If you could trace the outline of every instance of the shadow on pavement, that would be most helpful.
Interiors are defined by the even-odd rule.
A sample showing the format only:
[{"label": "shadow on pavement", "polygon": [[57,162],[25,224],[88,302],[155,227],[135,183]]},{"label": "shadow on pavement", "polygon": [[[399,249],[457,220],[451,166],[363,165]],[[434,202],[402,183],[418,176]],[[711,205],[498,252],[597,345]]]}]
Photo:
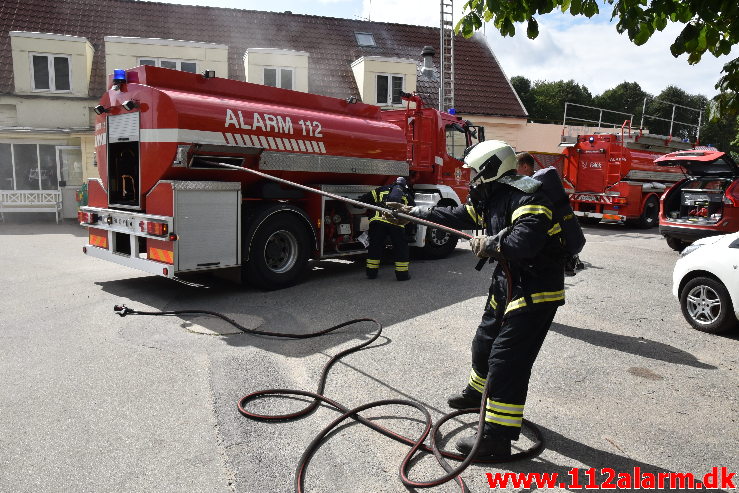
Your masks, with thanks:
[{"label": "shadow on pavement", "polygon": [[80,227],[76,220],[60,220],[59,225],[54,222],[53,214],[51,214],[51,221],[37,218],[32,218],[25,220],[6,218],[5,222],[0,222],[0,236],[48,235],[57,235],[59,234],[70,235],[82,238],[86,238],[88,234],[86,229]]},{"label": "shadow on pavement", "polygon": [[[395,281],[392,264],[382,265],[378,279],[368,281],[364,274],[364,258],[314,262],[305,280],[298,285],[276,291],[262,291],[213,276],[191,276],[183,283],[155,276],[149,276],[97,283],[104,291],[121,298],[120,303],[141,311],[205,310],[218,312],[237,321],[258,318],[264,320],[257,330],[303,334],[318,331],[356,318],[374,318],[387,327],[472,298],[486,296],[491,271],[475,272],[474,260],[468,251],[458,249],[447,258],[439,261],[413,260],[411,264],[411,280],[406,282]],[[353,339],[358,341],[367,340],[376,330],[375,325],[367,321],[340,329],[335,333],[309,339],[293,340],[239,333],[219,336],[228,344],[235,347],[255,347],[287,356],[298,357],[323,351]],[[217,333],[225,334],[226,322],[215,317],[184,314],[177,316],[186,323],[196,324]],[[478,309],[470,314],[470,337],[482,312],[482,300]]]},{"label": "shadow on pavement", "polygon": [[717,367],[700,362],[696,357],[689,353],[668,344],[637,337],[615,334],[596,330],[574,327],[557,323],[552,323],[551,330],[565,336],[597,346],[624,352],[651,359],[703,369],[715,370]]}]

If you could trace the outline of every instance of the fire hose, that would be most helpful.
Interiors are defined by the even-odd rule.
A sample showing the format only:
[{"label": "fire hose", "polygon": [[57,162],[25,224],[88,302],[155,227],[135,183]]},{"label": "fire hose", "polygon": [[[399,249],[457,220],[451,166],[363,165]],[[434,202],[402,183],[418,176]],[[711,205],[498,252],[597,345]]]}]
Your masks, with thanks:
[{"label": "fire hose", "polygon": [[[475,443],[467,456],[440,449],[437,440],[441,426],[448,421],[461,415],[479,413],[478,430],[482,430],[485,424],[485,406],[489,390],[489,378],[483,390],[480,407],[454,411],[443,416],[434,424],[428,410],[419,403],[409,400],[389,399],[372,402],[351,409],[323,395],[330,368],[343,357],[367,347],[380,337],[383,328],[380,322],[371,318],[353,319],[320,331],[299,334],[251,329],[218,312],[203,310],[185,310],[150,312],[134,310],[123,305],[116,305],[113,310],[122,317],[129,315],[151,315],[155,316],[178,315],[208,315],[220,318],[244,333],[291,339],[304,339],[325,335],[344,327],[362,322],[371,322],[377,327],[372,337],[366,341],[337,353],[326,363],[321,373],[316,392],[293,389],[267,389],[253,392],[241,398],[238,403],[238,411],[244,416],[257,421],[284,421],[296,419],[309,415],[317,409],[322,402],[342,414],[321,430],[305,450],[297,465],[294,481],[294,492],[301,493],[305,492],[305,474],[310,461],[328,434],[347,419],[352,419],[392,439],[411,447],[399,467],[400,481],[408,488],[426,488],[438,486],[454,479],[463,493],[470,493],[460,474],[472,463],[487,464],[510,462],[536,456],[543,450],[544,440],[540,430],[530,421],[523,419],[523,425],[532,432],[534,443],[529,449],[514,453],[507,457],[474,457],[481,443],[483,434],[478,431]],[[380,425],[360,415],[361,411],[389,405],[397,405],[415,408],[424,416],[425,426],[420,436],[414,440]],[[416,217],[358,201],[306,186],[243,167],[213,162],[218,165],[251,173],[267,179],[363,207],[390,214],[397,218],[439,229],[462,238],[471,239],[472,235]],[[247,409],[247,404],[256,399],[281,395],[309,397],[313,401],[301,410],[287,414],[269,415],[252,412]],[[447,474],[429,481],[418,481],[409,478],[411,462],[419,451],[432,454]],[[500,262],[508,280],[508,299],[510,299],[510,272],[506,262]],[[457,467],[452,467],[446,459],[461,461]],[[479,262],[477,269],[482,268],[483,262]],[[429,445],[424,443],[428,437]]]}]

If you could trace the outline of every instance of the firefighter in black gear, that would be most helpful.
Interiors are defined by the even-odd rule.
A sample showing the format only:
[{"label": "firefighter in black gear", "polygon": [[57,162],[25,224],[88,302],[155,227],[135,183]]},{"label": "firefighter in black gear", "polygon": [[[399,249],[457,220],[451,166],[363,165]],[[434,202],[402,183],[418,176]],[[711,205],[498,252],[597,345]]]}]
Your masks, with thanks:
[{"label": "firefighter in black gear", "polygon": [[[564,258],[559,225],[552,222],[552,204],[542,192],[537,191],[541,183],[531,177],[516,175],[516,157],[512,148],[502,141],[484,141],[467,149],[464,160],[472,175],[468,204],[455,207],[411,208],[391,205],[391,208],[458,229],[485,229],[485,233],[470,240],[472,250],[478,257],[494,261],[492,280],[483,315],[472,343],[472,367],[468,383],[462,392],[449,398],[448,405],[456,409],[480,408],[483,387],[490,380],[488,399],[485,404],[485,423],[482,441],[477,453],[481,456],[506,457],[511,455],[511,441],[518,439],[521,429],[529,380],[532,367],[559,306],[564,304]],[[473,447],[476,437],[462,438],[455,446],[466,456]],[[510,287],[503,264],[509,265]]]},{"label": "firefighter in black gear", "polygon": [[[366,276],[370,279],[377,278],[381,260],[385,247],[386,237],[390,237],[393,249],[396,279],[400,281],[409,280],[409,248],[403,222],[386,216],[376,211],[369,221],[369,229],[368,234],[369,238],[368,255],[366,261]],[[389,202],[410,206],[414,205],[413,195],[404,177],[398,177],[393,184],[379,187],[372,191],[359,197],[358,200],[370,204],[383,207]]]}]

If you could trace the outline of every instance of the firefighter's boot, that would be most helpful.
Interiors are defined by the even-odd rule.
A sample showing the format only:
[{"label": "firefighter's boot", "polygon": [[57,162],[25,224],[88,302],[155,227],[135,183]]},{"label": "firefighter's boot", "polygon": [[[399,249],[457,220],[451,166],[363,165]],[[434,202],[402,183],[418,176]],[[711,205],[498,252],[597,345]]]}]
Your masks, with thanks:
[{"label": "firefighter's boot", "polygon": [[398,281],[405,281],[410,279],[409,270],[408,272],[409,266],[409,262],[403,262],[395,261],[395,276]]},{"label": "firefighter's boot", "polygon": [[[475,457],[489,457],[505,459],[511,457],[511,440],[503,437],[496,437],[483,433],[480,444],[476,452]],[[477,440],[477,434],[474,435],[461,439],[455,444],[456,449],[462,454],[468,456]]]},{"label": "firefighter's boot", "polygon": [[380,264],[380,259],[374,259],[366,258],[366,275],[368,279],[373,279],[377,278],[379,270]]},{"label": "firefighter's boot", "polygon": [[461,393],[450,396],[447,401],[449,406],[454,409],[467,409],[474,408],[479,409],[483,395],[475,389],[468,385],[467,385]]}]

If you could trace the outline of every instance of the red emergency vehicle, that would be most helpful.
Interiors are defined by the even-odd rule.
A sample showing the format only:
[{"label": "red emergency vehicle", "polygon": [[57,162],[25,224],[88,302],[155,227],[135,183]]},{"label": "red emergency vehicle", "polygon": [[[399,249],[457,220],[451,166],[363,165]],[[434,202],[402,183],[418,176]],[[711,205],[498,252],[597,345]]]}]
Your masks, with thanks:
[{"label": "red emergency vehicle", "polygon": [[[216,162],[246,167],[351,199],[401,176],[410,176],[419,205],[456,205],[466,200],[469,173],[462,169],[462,153],[475,137],[475,128],[457,116],[425,107],[417,95],[405,95],[406,109],[383,111],[377,106],[255,84],[147,66],[115,71],[96,111],[95,146],[99,177],[88,182],[88,206],[80,208],[79,220],[90,232],[85,254],[169,278],[185,272],[232,268],[241,268],[242,279],[262,288],[278,288],[298,282],[310,260],[357,254],[365,251],[360,236],[368,228],[366,211],[338,200],[284,186],[237,170],[218,168]],[[410,245],[422,248],[429,257],[443,257],[455,248],[456,237],[419,225]]]},{"label": "red emergency vehicle", "polygon": [[[647,99],[645,99],[642,114],[642,121],[638,130],[632,129],[632,114],[566,102],[560,147],[564,148],[561,154],[532,153],[541,166],[554,165],[560,170],[564,186],[569,195],[574,213],[584,222],[597,222],[604,221],[622,223],[645,228],[656,227],[659,222],[660,196],[665,190],[685,177],[681,168],[666,168],[654,163],[656,159],[668,153],[693,148],[693,144],[671,136],[651,134],[644,130],[644,119],[666,120],[659,117],[645,114]],[[675,125],[691,128],[698,132],[701,111],[666,102],[661,103],[673,106],[673,118],[669,121],[671,134]],[[698,125],[676,121],[674,115],[675,106],[698,114]],[[617,124],[605,122],[604,118],[612,120],[619,117]]]},{"label": "red emergency vehicle", "polygon": [[619,133],[578,135],[575,142],[564,149],[563,175],[568,185],[573,210],[578,217],[595,221],[605,220],[620,222],[649,229],[658,225],[659,215],[659,198],[668,187],[684,177],[680,169],[660,167],[653,161],[657,158],[673,150],[691,148],[690,144],[675,140],[671,137],[631,132],[629,122],[625,122]]}]

